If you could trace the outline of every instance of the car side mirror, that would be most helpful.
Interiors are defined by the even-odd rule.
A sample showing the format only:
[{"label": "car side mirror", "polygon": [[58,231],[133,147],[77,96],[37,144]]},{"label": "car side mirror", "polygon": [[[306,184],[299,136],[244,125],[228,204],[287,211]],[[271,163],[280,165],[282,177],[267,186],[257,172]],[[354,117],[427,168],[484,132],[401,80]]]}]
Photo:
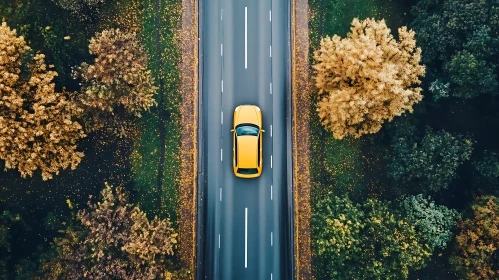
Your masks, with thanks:
[{"label": "car side mirror", "polygon": [[234,129],[229,130],[232,132],[234,132]]},{"label": "car side mirror", "polygon": [[261,132],[265,132],[266,131],[262,129]]}]

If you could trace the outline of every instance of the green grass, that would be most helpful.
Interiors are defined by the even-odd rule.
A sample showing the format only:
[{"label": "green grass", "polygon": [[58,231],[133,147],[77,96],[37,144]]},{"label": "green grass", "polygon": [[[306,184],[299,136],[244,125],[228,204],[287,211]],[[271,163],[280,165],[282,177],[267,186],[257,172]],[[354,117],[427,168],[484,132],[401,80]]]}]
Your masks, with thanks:
[{"label": "green grass", "polygon": [[[156,98],[158,106],[142,117],[140,122],[143,133],[142,137],[136,142],[132,160],[134,174],[134,188],[137,194],[136,198],[142,208],[152,215],[168,215],[173,222],[177,222],[178,196],[178,176],[180,172],[180,116],[179,108],[181,100],[180,87],[180,72],[178,68],[180,54],[176,40],[177,27],[180,20],[180,0],[161,0],[161,6],[159,16],[159,51],[156,33],[156,18],[155,0],[142,1],[144,6],[142,36],[145,48],[149,56],[149,68],[152,72],[158,91]],[[159,170],[159,165],[161,153],[161,129],[165,134],[165,160],[163,169]],[[158,171],[163,173],[161,189],[158,189]],[[160,122],[160,114],[165,122]]]}]

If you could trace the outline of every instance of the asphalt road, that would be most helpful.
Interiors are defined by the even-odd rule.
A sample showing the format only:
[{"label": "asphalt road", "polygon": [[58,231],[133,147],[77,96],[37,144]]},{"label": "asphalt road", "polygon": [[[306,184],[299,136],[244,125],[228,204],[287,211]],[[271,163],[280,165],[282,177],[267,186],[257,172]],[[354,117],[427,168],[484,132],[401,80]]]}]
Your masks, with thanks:
[{"label": "asphalt road", "polygon": [[[289,92],[288,84],[289,14],[288,0],[204,0],[200,5],[201,49],[202,133],[203,169],[202,198],[203,216],[201,258],[202,269],[198,273],[198,279],[292,279],[291,260],[293,254],[289,244],[289,216],[287,170],[287,122],[286,117]],[[265,132],[263,140],[263,171],[261,177],[254,179],[243,179],[235,177],[232,170],[232,138],[233,111],[239,104],[253,104],[261,107]]]}]

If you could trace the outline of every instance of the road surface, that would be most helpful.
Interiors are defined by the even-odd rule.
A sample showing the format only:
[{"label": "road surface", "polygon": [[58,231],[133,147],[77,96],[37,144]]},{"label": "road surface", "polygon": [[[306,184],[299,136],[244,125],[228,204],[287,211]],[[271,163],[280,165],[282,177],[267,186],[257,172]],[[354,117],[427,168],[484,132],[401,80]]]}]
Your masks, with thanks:
[{"label": "road surface", "polygon": [[[203,223],[201,234],[202,238],[200,271],[197,279],[250,279],[292,279],[291,260],[293,256],[289,241],[288,202],[287,161],[292,156],[287,154],[287,108],[289,92],[288,81],[289,31],[289,2],[281,0],[205,0],[200,3],[201,78],[203,134],[202,139],[203,182],[201,183]],[[265,132],[263,140],[263,175],[256,179],[243,179],[235,177],[232,170],[232,138],[233,111],[239,104],[253,104],[261,107]]]}]

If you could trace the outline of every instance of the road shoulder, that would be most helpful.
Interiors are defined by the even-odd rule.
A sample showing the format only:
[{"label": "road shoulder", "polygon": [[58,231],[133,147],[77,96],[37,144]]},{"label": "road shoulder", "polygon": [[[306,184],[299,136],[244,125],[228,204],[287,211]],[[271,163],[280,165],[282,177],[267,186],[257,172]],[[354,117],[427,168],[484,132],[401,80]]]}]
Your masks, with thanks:
[{"label": "road shoulder", "polygon": [[310,197],[310,182],[309,117],[310,106],[309,73],[309,48],[308,25],[308,0],[292,0],[292,20],[291,24],[292,28],[292,115],[293,159],[294,208],[294,216],[295,230],[294,235],[295,249],[296,279],[311,279],[311,241],[310,220],[311,216]]},{"label": "road shoulder", "polygon": [[[182,14],[180,44],[182,60],[180,68],[182,77],[181,82],[181,92],[182,96],[181,113],[181,149],[180,154],[181,162],[179,200],[180,210],[180,220],[179,224],[180,232],[179,253],[182,267],[194,272],[196,267],[196,249],[197,183],[198,157],[198,103],[199,99],[198,92],[198,21],[197,0],[182,0]],[[193,272],[191,279],[195,279]]]}]

